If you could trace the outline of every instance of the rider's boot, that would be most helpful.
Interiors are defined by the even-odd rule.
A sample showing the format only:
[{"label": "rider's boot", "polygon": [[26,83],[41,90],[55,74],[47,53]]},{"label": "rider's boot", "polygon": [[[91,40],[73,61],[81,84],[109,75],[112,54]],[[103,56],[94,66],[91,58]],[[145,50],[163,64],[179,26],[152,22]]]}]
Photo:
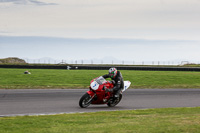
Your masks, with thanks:
[{"label": "rider's boot", "polygon": [[114,99],[118,99],[120,97],[121,91],[122,90],[118,90],[115,94],[114,92]]}]

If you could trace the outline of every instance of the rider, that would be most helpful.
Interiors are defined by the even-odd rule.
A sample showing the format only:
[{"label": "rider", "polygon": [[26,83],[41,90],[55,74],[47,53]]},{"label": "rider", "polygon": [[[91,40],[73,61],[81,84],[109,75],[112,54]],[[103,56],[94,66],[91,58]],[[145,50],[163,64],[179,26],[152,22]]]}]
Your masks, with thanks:
[{"label": "rider", "polygon": [[104,78],[111,78],[114,85],[115,86],[111,89],[106,89],[106,92],[114,92],[114,97],[119,97],[119,95],[121,91],[124,87],[124,83],[122,75],[120,71],[116,71],[118,70],[115,68],[110,68],[109,70],[109,74],[103,75]]}]

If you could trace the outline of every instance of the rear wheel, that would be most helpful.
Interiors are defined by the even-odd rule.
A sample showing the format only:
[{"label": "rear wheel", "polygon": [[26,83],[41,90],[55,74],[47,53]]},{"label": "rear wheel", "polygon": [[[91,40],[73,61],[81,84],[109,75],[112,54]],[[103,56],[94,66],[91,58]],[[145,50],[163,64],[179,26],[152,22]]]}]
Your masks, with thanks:
[{"label": "rear wheel", "polygon": [[87,93],[85,93],[81,98],[79,101],[79,105],[81,108],[85,108],[89,106],[90,105],[92,101],[91,96]]},{"label": "rear wheel", "polygon": [[120,102],[122,98],[122,94],[120,94],[118,98],[114,98],[110,99],[110,100],[107,105],[110,107],[114,107],[115,106]]}]

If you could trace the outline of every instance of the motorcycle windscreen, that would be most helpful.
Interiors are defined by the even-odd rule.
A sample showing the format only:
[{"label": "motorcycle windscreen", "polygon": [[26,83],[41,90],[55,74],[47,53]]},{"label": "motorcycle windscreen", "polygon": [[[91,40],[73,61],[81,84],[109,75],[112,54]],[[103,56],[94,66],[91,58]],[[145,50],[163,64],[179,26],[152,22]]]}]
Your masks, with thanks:
[{"label": "motorcycle windscreen", "polygon": [[124,89],[121,91],[123,92],[130,87],[131,83],[130,81],[124,81]]}]

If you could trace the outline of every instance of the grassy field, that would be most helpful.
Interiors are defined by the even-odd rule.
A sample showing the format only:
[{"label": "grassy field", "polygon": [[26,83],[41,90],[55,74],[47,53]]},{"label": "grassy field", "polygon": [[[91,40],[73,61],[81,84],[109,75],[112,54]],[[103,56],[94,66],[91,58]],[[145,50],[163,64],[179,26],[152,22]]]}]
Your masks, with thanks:
[{"label": "grassy field", "polygon": [[129,133],[133,132],[140,133],[179,133],[181,132],[196,133],[200,132],[200,106],[195,108],[175,108],[157,109],[137,110],[125,111],[103,112],[90,113],[74,114],[69,114],[46,116],[35,116],[13,117],[6,117],[0,118],[0,132],[3,133],[70,133],[80,133],[86,132],[89,133],[105,133],[109,132],[114,133]]},{"label": "grassy field", "polygon": [[[108,73],[108,70],[71,70],[39,69],[28,69],[31,73],[30,75],[22,74],[27,69],[12,69],[0,68],[0,89],[20,89],[27,88],[25,89],[34,88],[88,88],[90,81],[94,78]],[[187,72],[165,71],[134,71],[122,70],[122,75],[123,73],[124,80],[128,80],[132,83],[130,88],[200,88],[200,72]]]}]

